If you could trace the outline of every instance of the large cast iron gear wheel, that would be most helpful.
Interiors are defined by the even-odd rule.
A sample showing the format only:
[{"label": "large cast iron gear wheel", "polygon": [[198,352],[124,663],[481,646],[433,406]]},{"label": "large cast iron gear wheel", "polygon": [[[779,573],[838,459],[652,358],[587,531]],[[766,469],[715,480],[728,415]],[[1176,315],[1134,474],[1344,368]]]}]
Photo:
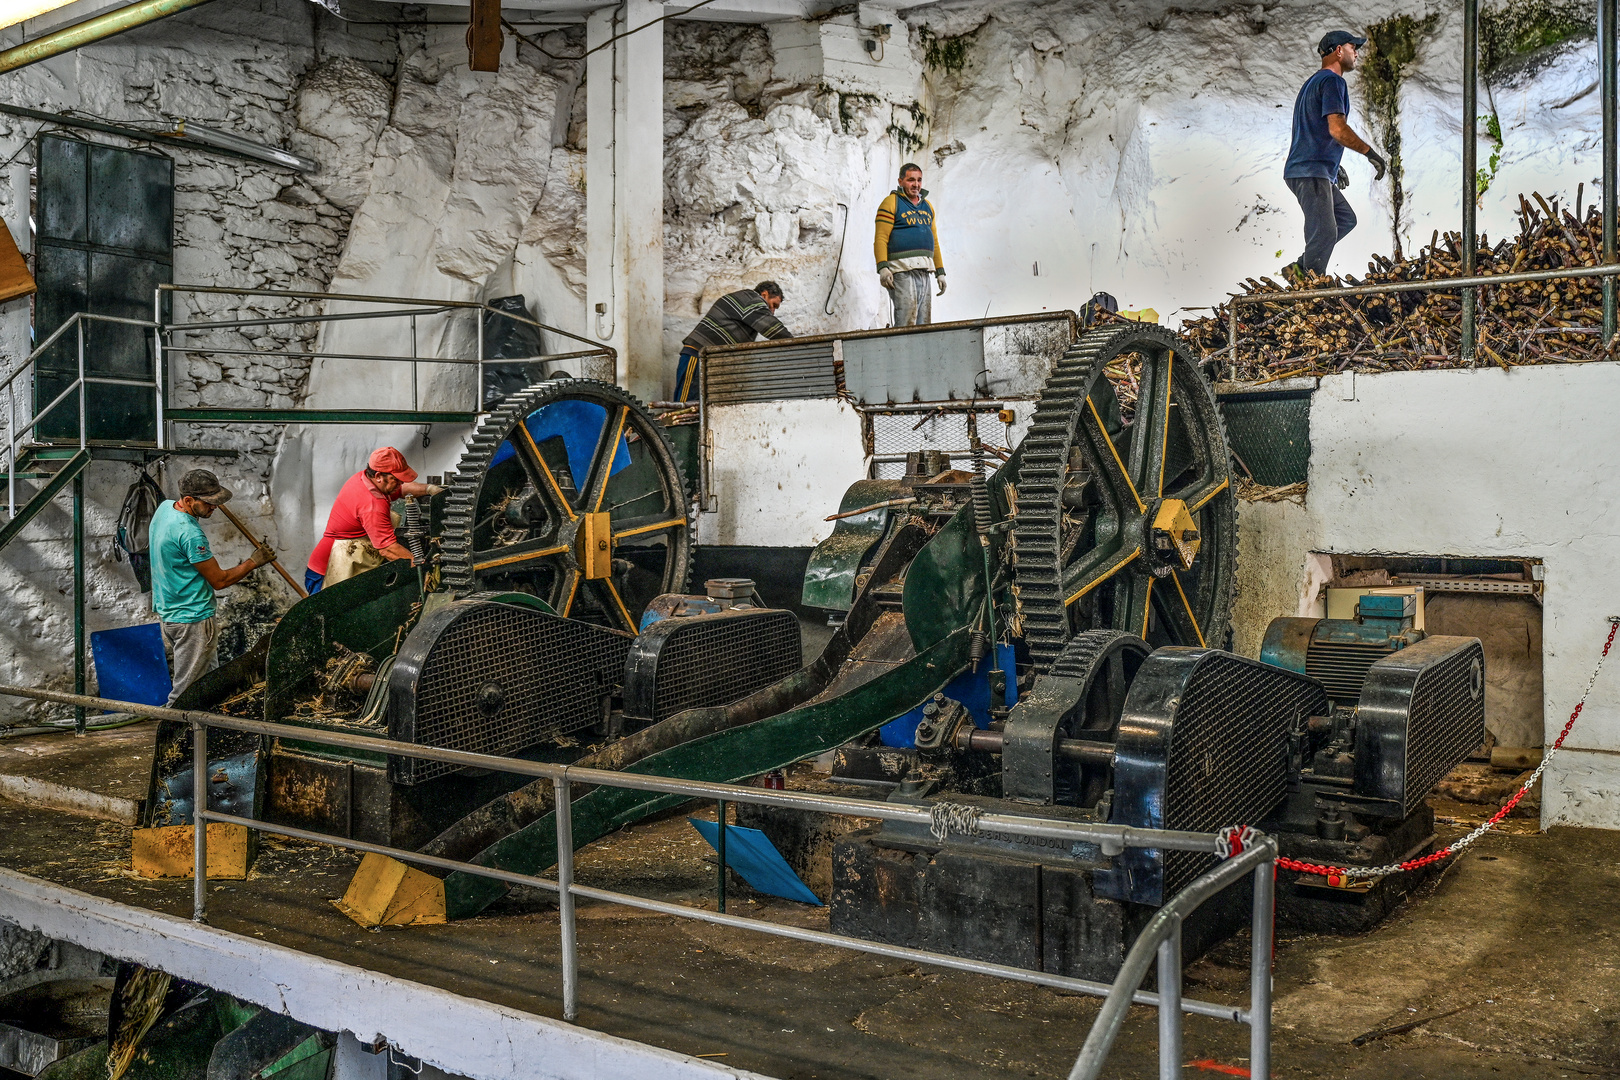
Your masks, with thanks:
[{"label": "large cast iron gear wheel", "polygon": [[[1036,671],[1047,671],[1071,637],[1083,630],[1109,628],[1133,633],[1154,645],[1225,646],[1235,585],[1237,533],[1228,448],[1212,389],[1179,336],[1152,324],[1133,324],[1086,331],[1066,352],[1047,381],[1021,448],[1017,495],[1015,575],[1025,636]],[[1105,371],[1112,361],[1136,369],[1139,391],[1132,421],[1123,423],[1115,390]]]},{"label": "large cast iron gear wheel", "polygon": [[634,633],[646,604],[658,594],[683,591],[691,558],[691,523],[683,469],[659,425],[635,398],[613,384],[587,379],[553,379],[507,398],[474,432],[449,488],[441,537],[443,582],[452,592],[527,592],[545,600],[556,613]]},{"label": "large cast iron gear wheel", "polygon": [[1066,758],[1057,752],[1058,742],[1068,739],[1109,743],[1116,741],[1127,689],[1152,647],[1138,636],[1115,630],[1080,631],[1062,649],[1051,666],[1018,701],[1005,724],[1002,757],[1004,797],[1042,805],[1094,806],[1113,785],[1112,766]]}]

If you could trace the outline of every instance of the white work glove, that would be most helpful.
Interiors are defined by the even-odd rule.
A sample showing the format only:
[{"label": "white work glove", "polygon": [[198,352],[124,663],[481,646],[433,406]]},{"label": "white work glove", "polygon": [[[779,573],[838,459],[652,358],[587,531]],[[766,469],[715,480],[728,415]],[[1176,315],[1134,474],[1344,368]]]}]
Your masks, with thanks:
[{"label": "white work glove", "polygon": [[880,282],[886,290],[892,290],[894,287],[894,279],[895,275],[894,270],[890,267],[887,266],[880,268],[879,273]]},{"label": "white work glove", "polygon": [[424,484],[424,495],[430,498],[443,492],[447,489],[443,486],[435,484]]},{"label": "white work glove", "polygon": [[937,287],[937,295],[942,296],[945,294],[947,285],[946,278],[942,275],[936,275]]}]

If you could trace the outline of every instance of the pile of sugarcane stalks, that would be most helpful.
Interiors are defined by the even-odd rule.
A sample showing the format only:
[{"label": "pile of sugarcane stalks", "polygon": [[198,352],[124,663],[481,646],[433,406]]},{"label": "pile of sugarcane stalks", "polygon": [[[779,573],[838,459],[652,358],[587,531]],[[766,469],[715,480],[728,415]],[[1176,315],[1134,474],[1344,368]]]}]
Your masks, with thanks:
[{"label": "pile of sugarcane stalks", "polygon": [[[1221,379],[1257,383],[1295,376],[1461,367],[1462,291],[1454,289],[1381,294],[1285,302],[1250,302],[1238,306],[1237,349],[1230,340],[1230,303],[1220,306],[1213,317],[1187,321],[1181,331],[1208,358],[1218,360]],[[1615,344],[1602,342],[1601,278],[1587,277],[1479,287],[1476,311],[1476,364],[1521,365],[1586,362],[1614,358]],[[1601,215],[1595,206],[1582,216],[1578,191],[1574,213],[1537,194],[1520,200],[1518,235],[1493,246],[1481,235],[1474,273],[1484,275],[1599,265],[1601,257]],[[1461,234],[1436,232],[1429,245],[1412,258],[1374,258],[1365,277],[1338,279],[1311,275],[1291,288],[1308,289],[1462,277]],[[1289,291],[1270,278],[1248,278],[1243,297]]]}]

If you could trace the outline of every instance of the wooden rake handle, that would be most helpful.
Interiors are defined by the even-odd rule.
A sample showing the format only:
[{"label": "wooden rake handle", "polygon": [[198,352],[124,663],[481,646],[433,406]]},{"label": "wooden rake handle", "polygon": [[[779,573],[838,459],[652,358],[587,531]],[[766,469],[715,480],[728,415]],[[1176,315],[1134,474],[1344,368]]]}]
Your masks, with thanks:
[{"label": "wooden rake handle", "polygon": [[[242,535],[257,547],[264,546],[263,541],[252,534],[239,517],[226,506],[222,504],[219,508]],[[281,565],[279,561],[273,560],[271,565],[297,594],[301,598],[305,598],[309,595]]]}]

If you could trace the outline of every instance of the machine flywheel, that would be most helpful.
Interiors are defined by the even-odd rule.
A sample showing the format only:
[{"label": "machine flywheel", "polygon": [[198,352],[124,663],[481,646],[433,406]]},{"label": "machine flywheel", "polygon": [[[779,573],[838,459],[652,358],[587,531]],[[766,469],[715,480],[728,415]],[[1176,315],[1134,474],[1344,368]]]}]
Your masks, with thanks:
[{"label": "machine flywheel", "polygon": [[[1021,448],[1014,535],[1019,610],[1034,667],[1047,672],[1072,636],[1088,629],[1116,629],[1136,635],[1154,645],[1225,647],[1235,584],[1237,533],[1228,448],[1212,390],[1182,341],[1171,331],[1148,323],[1099,328],[1083,334],[1058,362],[1044,388]],[[1123,420],[1115,379],[1138,388],[1132,417]]]},{"label": "machine flywheel", "polygon": [[[1139,668],[1152,651],[1149,644],[1133,634],[1110,630],[1081,631],[1065,645],[1047,673],[1041,675],[1013,709],[1005,725],[1002,751],[1003,793],[1006,798],[1043,805],[1095,806],[1114,785],[1111,746],[1117,737],[1127,692]],[[1068,740],[1082,740],[1101,753],[1081,754],[1065,753],[1064,746]]]},{"label": "machine flywheel", "polygon": [[668,438],[635,398],[613,384],[587,379],[553,379],[510,397],[475,430],[450,485],[441,537],[443,581],[454,592],[527,592],[542,599],[558,614],[634,633],[646,604],[657,595],[684,590],[691,557],[691,521],[683,471]]}]

